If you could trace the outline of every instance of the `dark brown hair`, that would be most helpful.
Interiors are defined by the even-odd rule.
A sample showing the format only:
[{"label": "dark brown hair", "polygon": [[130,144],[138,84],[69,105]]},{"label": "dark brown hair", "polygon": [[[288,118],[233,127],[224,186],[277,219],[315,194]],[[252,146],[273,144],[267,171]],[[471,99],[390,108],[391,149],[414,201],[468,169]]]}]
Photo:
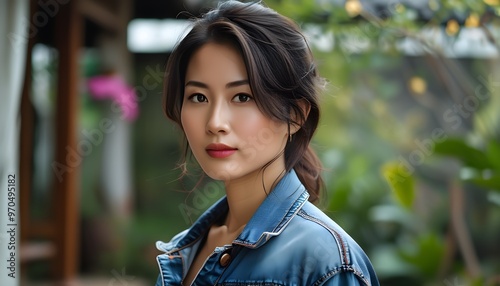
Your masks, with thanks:
[{"label": "dark brown hair", "polygon": [[[191,30],[176,47],[169,58],[166,69],[164,85],[164,108],[167,116],[181,126],[181,112],[183,100],[185,76],[190,57],[195,51],[208,42],[231,43],[240,51],[245,63],[251,89],[260,110],[269,117],[286,123],[301,126],[285,147],[285,166],[287,171],[293,168],[310,194],[310,201],[315,202],[319,198],[323,183],[321,177],[321,163],[309,144],[318,124],[320,114],[318,103],[318,95],[323,83],[317,72],[309,46],[299,28],[293,21],[258,3],[242,3],[235,1],[222,2],[216,9],[210,11],[194,22]],[[304,105],[309,108],[309,113],[305,114]]]}]

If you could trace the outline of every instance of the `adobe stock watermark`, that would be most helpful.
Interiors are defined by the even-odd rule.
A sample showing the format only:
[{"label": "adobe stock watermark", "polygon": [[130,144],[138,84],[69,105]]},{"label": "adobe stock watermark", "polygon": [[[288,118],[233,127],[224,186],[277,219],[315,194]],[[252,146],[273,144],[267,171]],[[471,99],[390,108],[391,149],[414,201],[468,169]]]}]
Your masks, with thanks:
[{"label": "adobe stock watermark", "polygon": [[192,216],[199,216],[205,210],[210,206],[214,199],[219,198],[224,194],[224,189],[221,181],[210,181],[200,189],[194,190],[190,197],[191,198],[189,203],[182,203],[177,206],[179,210],[185,223],[188,225],[192,223]]},{"label": "adobe stock watermark", "polygon": [[63,176],[66,172],[72,172],[74,168],[76,168],[81,165],[83,158],[90,155],[95,147],[99,145],[103,142],[105,134],[111,133],[116,130],[116,127],[112,120],[108,118],[104,118],[100,120],[98,129],[94,129],[89,131],[84,129],[82,132],[83,138],[77,144],[76,149],[71,148],[70,146],[66,146],[66,160],[65,164],[60,163],[55,160],[51,165],[53,170],[59,182],[62,182]]},{"label": "adobe stock watermark", "polygon": [[449,286],[464,286],[466,285],[461,282],[463,281],[460,281],[458,277],[455,276],[453,279],[454,280],[447,279],[443,280],[444,285]]},{"label": "adobe stock watermark", "polygon": [[34,13],[31,19],[27,19],[25,18],[21,19],[21,24],[23,27],[23,34],[9,33],[7,36],[15,51],[20,49],[15,49],[16,46],[23,45],[27,43],[29,39],[35,37],[38,33],[40,28],[42,28],[48,24],[50,19],[55,17],[59,12],[61,6],[67,4],[72,0],[38,0],[37,3],[40,9]]},{"label": "adobe stock watermark", "polygon": [[314,243],[310,244],[315,246],[313,252],[308,252],[307,256],[300,260],[296,260],[293,264],[288,270],[283,273],[282,280],[295,285],[303,285],[303,279],[308,275],[318,269],[322,269],[318,266],[324,266],[326,262],[333,257],[337,257],[339,255],[338,250],[338,246],[334,243],[336,243],[332,233],[332,237],[318,236],[315,239]]},{"label": "adobe stock watermark", "polygon": [[[97,128],[90,130],[82,130],[80,139],[74,148],[70,146],[65,146],[66,154],[63,162],[53,161],[51,167],[59,182],[62,182],[66,173],[71,173],[82,164],[83,159],[91,154],[95,148],[104,142],[105,136],[117,130],[117,127],[112,118],[105,117],[100,120]],[[144,101],[148,96],[148,92],[153,90],[162,84],[164,72],[158,63],[154,68],[148,65],[145,69],[147,73],[142,80],[142,85],[135,86],[134,89],[136,96],[135,101],[128,103],[113,101],[111,104],[110,109],[113,114],[121,113],[119,119],[124,120],[127,113],[127,109],[136,108],[138,103]]]},{"label": "adobe stock watermark", "polygon": [[126,275],[126,269],[127,268],[123,267],[120,272],[115,269],[112,270],[111,273],[113,276],[108,283],[108,286],[126,286],[131,285],[131,282],[135,280],[136,276],[130,276]]},{"label": "adobe stock watermark", "polygon": [[[482,103],[486,101],[490,98],[494,88],[500,87],[500,80],[495,80],[490,76],[488,80],[481,75],[476,78],[481,82],[474,90],[474,94],[464,97],[460,102],[454,104],[443,112],[443,120],[450,125],[451,130],[457,130],[463,124],[463,120],[468,118],[474,114],[480,107]],[[400,155],[398,161],[397,175],[389,180],[395,180],[401,182],[414,173],[416,168],[424,163],[427,157],[433,154],[435,144],[443,142],[449,137],[445,130],[439,126],[431,130],[430,137],[420,140],[415,138],[414,142],[417,147],[409,153],[407,157]]]}]

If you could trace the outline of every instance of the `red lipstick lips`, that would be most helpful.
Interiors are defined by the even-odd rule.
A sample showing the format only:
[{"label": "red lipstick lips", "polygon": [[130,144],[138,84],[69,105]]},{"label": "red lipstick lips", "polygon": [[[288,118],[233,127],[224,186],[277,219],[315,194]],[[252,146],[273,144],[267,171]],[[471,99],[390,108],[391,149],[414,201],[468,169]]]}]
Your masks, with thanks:
[{"label": "red lipstick lips", "polygon": [[235,148],[219,143],[211,143],[213,144],[209,144],[206,148],[206,153],[207,151],[208,155],[214,158],[225,158],[231,155],[237,151],[237,148]]}]

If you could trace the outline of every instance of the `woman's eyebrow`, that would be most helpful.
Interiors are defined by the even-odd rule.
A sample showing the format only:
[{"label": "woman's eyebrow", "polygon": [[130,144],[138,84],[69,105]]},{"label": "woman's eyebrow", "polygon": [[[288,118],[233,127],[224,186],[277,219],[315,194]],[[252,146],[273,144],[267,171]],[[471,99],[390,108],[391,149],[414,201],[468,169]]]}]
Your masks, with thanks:
[{"label": "woman's eyebrow", "polygon": [[246,79],[241,80],[235,81],[234,81],[227,84],[226,83],[226,88],[230,88],[239,86],[244,85],[248,85],[249,83],[250,82]]},{"label": "woman's eyebrow", "polygon": [[[244,85],[248,85],[249,83],[250,82],[246,79],[242,79],[244,80],[241,80],[230,82],[226,84],[226,88],[230,88],[239,86]],[[187,86],[191,86],[203,88],[208,89],[208,85],[202,82],[190,80],[184,85]]]},{"label": "woman's eyebrow", "polygon": [[184,85],[187,86],[191,86],[203,88],[208,88],[208,85],[204,83],[197,81],[189,81]]}]

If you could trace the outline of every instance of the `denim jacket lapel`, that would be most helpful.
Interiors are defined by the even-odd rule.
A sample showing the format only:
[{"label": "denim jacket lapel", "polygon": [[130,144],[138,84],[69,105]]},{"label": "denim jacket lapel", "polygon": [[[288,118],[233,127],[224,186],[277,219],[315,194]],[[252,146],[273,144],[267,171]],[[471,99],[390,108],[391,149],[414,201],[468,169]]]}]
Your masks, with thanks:
[{"label": "denim jacket lapel", "polygon": [[254,248],[260,247],[272,237],[278,235],[294,216],[302,207],[307,200],[309,195],[298,178],[294,170],[291,170],[283,177],[275,188],[264,201],[258,209],[237,239],[232,243],[247,247]]}]

